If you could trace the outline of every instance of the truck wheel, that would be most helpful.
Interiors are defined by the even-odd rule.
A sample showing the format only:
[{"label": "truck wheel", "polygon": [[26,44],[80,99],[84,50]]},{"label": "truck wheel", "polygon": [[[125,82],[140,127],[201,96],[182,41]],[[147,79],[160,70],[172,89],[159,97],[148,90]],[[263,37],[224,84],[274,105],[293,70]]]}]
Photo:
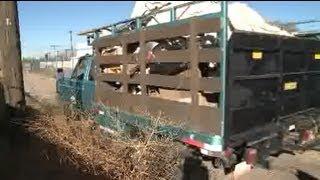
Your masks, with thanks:
[{"label": "truck wheel", "polygon": [[196,150],[188,149],[184,149],[182,153],[182,161],[176,173],[175,174],[174,180],[191,180],[195,179],[200,180],[210,180],[217,179],[225,177],[225,173],[224,173],[223,169],[219,169],[215,168],[212,161],[204,161],[200,154],[197,154]]},{"label": "truck wheel", "polygon": [[227,176],[226,175],[224,170],[224,166],[222,163],[220,167],[219,165],[219,168],[216,168],[214,164],[214,161],[203,161],[204,166],[207,168],[208,172],[208,178],[209,180],[222,179]]},{"label": "truck wheel", "polygon": [[176,175],[174,178],[174,180],[190,180],[197,179],[201,180],[204,179],[208,179],[208,174],[206,170],[205,172],[205,167],[202,166],[202,159],[197,155],[195,155],[192,149],[186,149],[181,152],[182,156],[182,161],[179,166],[177,172],[175,173]]}]

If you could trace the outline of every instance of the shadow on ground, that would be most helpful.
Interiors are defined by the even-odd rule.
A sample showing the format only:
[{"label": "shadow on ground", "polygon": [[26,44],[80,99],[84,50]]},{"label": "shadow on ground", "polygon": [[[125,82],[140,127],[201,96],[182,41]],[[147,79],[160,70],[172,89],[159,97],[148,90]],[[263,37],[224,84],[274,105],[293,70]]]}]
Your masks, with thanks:
[{"label": "shadow on ground", "polygon": [[[100,176],[88,175],[82,173],[74,167],[64,162],[60,162],[60,160],[55,147],[29,134],[24,130],[23,125],[24,118],[15,120],[22,123],[14,123],[11,121],[7,121],[6,123],[2,123],[0,134],[0,179],[20,180],[47,180],[66,179],[70,180],[75,179],[79,180],[86,179],[94,180],[97,179],[106,179]],[[38,114],[37,110],[33,110],[28,107],[28,116],[32,116]]]}]

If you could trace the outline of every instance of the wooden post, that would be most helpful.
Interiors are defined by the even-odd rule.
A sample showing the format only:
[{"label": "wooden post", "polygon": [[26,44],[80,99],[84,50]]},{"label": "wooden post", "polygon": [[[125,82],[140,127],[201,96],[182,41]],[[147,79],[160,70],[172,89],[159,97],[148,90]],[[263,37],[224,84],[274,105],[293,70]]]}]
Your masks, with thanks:
[{"label": "wooden post", "polygon": [[128,66],[127,61],[128,61],[127,57],[128,59],[127,52],[127,45],[128,45],[126,41],[123,39],[121,40],[122,48],[122,53],[123,57],[122,62],[126,62],[124,63],[122,63],[122,83],[121,81],[122,85],[122,92],[127,93],[128,93],[128,83],[129,79],[127,73]]},{"label": "wooden post", "polygon": [[3,84],[6,101],[9,106],[17,110],[22,110],[25,106],[25,102],[23,80],[22,66],[21,57],[21,50],[19,28],[19,22],[18,17],[17,2],[11,1],[0,1],[0,82]]},{"label": "wooden post", "polygon": [[139,35],[139,45],[140,47],[139,56],[140,76],[141,95],[141,100],[140,104],[142,108],[142,111],[149,111],[148,108],[149,107],[147,101],[147,95],[146,74],[146,45],[145,34],[145,30],[140,30]]},{"label": "wooden post", "polygon": [[192,101],[191,102],[190,117],[192,120],[200,118],[199,117],[199,98],[198,94],[199,88],[199,82],[198,63],[199,62],[198,59],[199,54],[198,53],[199,45],[197,44],[196,21],[195,19],[192,19],[190,23],[190,34],[191,32],[190,38],[190,42],[189,40],[190,45],[189,49],[190,53],[190,57],[191,65],[190,69],[191,71],[191,81],[190,85],[191,85],[190,91],[191,93],[191,97]]}]

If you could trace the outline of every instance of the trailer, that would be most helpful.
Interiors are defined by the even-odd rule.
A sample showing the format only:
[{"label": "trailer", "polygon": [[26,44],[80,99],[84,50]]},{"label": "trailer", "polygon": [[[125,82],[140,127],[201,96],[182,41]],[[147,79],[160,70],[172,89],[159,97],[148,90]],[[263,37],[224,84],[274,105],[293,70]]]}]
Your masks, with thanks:
[{"label": "trailer", "polygon": [[[142,127],[153,121],[151,117],[160,115],[170,121],[170,125],[160,127],[163,133],[174,135],[178,140],[199,152],[199,154],[209,160],[217,167],[222,166],[226,169],[232,169],[236,163],[245,160],[248,164],[265,163],[269,155],[283,150],[286,145],[302,146],[314,141],[319,123],[319,108],[320,99],[317,95],[320,91],[320,41],[303,38],[234,30],[229,39],[227,33],[228,23],[226,2],[221,2],[221,12],[203,15],[180,20],[175,20],[175,10],[187,4],[167,9],[160,9],[157,13],[167,11],[172,12],[170,22],[147,27],[143,22],[148,16],[139,17],[82,33],[88,36],[88,42],[92,45],[95,52],[93,56],[85,56],[81,58],[76,66],[71,78],[61,78],[58,82],[60,96],[63,100],[76,102],[82,108],[96,110],[96,120],[104,127],[112,128],[111,120],[113,115],[127,124],[134,124]],[[165,98],[160,95],[164,90],[171,92],[177,92],[188,94],[190,101],[181,101],[171,98]],[[111,35],[102,37],[98,34],[104,29],[112,31]],[[161,44],[161,48],[148,48],[148,43],[154,43]],[[204,97],[212,105],[203,105],[198,100]],[[111,50],[114,46],[121,47],[120,53]],[[127,30],[123,30],[122,24],[131,25]],[[201,42],[210,41],[209,45]],[[206,36],[209,34],[216,34],[216,36]],[[121,31],[116,30],[121,25]]]}]

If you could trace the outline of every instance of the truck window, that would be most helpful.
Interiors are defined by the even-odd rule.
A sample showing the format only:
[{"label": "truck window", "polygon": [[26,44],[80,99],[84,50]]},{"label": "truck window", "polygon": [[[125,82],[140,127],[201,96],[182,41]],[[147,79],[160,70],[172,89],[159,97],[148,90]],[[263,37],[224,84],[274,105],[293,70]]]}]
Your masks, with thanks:
[{"label": "truck window", "polygon": [[83,80],[85,75],[86,69],[85,63],[84,59],[80,58],[82,59],[79,59],[79,61],[74,70],[71,77],[72,79]]}]

